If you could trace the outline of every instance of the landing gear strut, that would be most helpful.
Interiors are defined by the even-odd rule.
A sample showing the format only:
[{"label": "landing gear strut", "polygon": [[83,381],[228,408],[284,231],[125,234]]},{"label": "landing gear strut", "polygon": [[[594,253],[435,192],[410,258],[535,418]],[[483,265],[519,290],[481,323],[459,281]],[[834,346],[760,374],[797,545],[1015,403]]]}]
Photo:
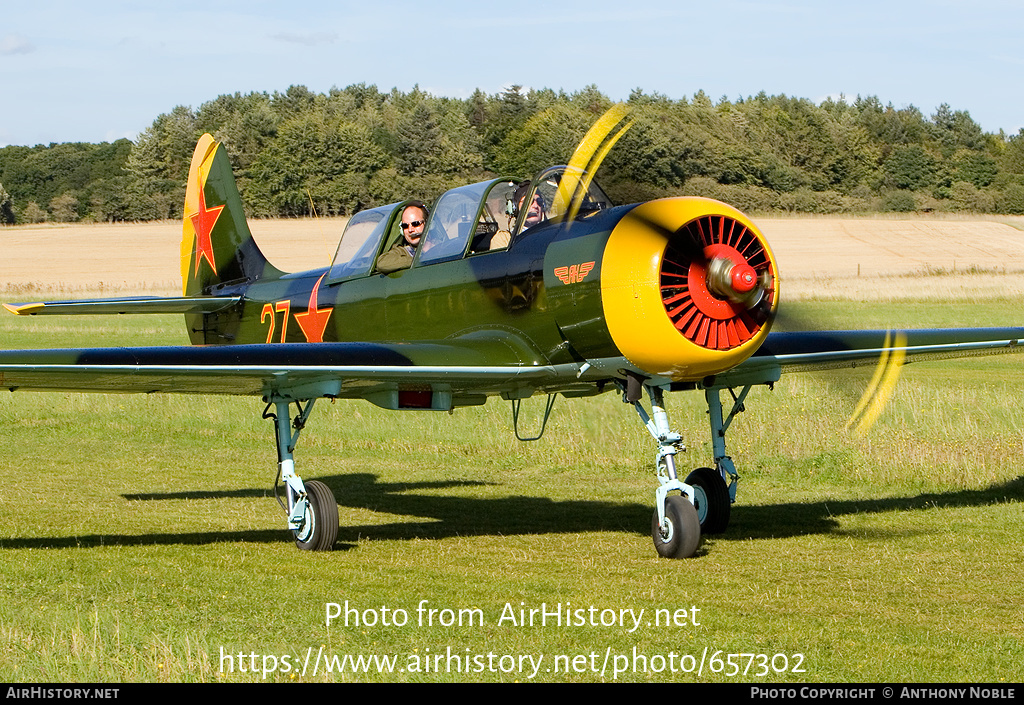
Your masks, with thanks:
[{"label": "landing gear strut", "polygon": [[[713,468],[701,468],[696,470],[687,478],[688,482],[692,479],[705,495],[706,512],[700,511],[702,529],[707,533],[720,533],[725,531],[729,523],[731,503],[735,502],[739,477],[732,460],[726,451],[725,433],[736,415],[745,410],[744,401],[754,384],[745,384],[738,395],[728,388],[733,403],[728,415],[724,415],[721,394],[723,387],[705,386],[705,397],[707,402],[714,463]],[[767,377],[762,383],[771,386],[778,377]]]},{"label": "landing gear strut", "polygon": [[[745,384],[738,395],[728,388],[734,402],[727,416],[723,414],[721,391],[727,387],[714,386],[712,377],[704,382],[705,397],[707,402],[714,460],[714,468],[696,468],[682,482],[677,477],[675,454],[685,450],[681,437],[670,429],[663,403],[664,388],[646,383],[639,378],[631,377],[625,386],[625,401],[632,404],[659,446],[656,463],[659,486],[656,491],[654,516],[652,520],[652,538],[659,555],[672,558],[690,557],[698,550],[702,534],[724,533],[728,525],[739,478],[732,460],[726,453],[725,433],[735,416],[744,410],[744,401],[753,384]],[[641,402],[644,390],[650,399],[651,413],[647,412]],[[776,378],[766,377],[754,383],[771,384]]]},{"label": "landing gear strut", "polygon": [[[676,472],[675,454],[686,449],[680,436],[669,428],[667,413],[664,408],[662,387],[643,384],[651,402],[651,411],[649,415],[641,403],[639,391],[634,383],[627,386],[626,401],[631,402],[650,433],[660,446],[656,458],[657,477],[660,484],[656,491],[655,510],[652,520],[652,539],[659,555],[670,558],[686,558],[694,555],[700,545],[701,531],[694,503],[695,492],[692,486],[679,480]],[[679,495],[668,495],[677,490]]]},{"label": "landing gear strut", "polygon": [[[332,492],[325,484],[315,480],[305,483],[294,471],[293,452],[299,436],[312,410],[315,400],[296,401],[297,412],[293,421],[289,400],[274,399],[268,402],[262,417],[274,420],[278,460],[278,476],[275,482],[275,497],[279,481],[284,488],[285,500],[277,497],[288,518],[288,526],[295,536],[296,546],[303,550],[325,551],[332,548],[337,538],[339,523],[337,504]],[[275,412],[269,411],[273,405]]]}]

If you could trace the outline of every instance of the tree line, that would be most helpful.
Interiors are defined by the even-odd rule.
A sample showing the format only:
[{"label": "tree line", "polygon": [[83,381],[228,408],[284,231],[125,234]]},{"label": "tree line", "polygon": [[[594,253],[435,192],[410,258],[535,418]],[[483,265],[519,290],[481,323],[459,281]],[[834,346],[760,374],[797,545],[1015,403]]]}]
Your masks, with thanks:
[{"label": "tree line", "polygon": [[[159,117],[134,141],[13,146],[0,149],[0,222],[137,221],[180,217],[191,154],[198,137],[207,131],[227,147],[245,204],[253,217],[341,215],[410,197],[429,201],[450,187],[494,176],[526,177],[546,166],[566,162],[591,124],[613,103],[594,86],[572,93],[511,87],[493,96],[477,90],[466,100],[434,96],[415,87],[410,93],[359,84],[319,94],[297,85],[283,92],[222,95],[194,109],[182,105]],[[717,198],[750,212],[805,212],[814,213],[930,211],[1024,213],[1024,128],[1016,135],[985,133],[967,112],[941,105],[928,117],[915,107],[893,108],[873,96],[815,102],[781,95],[712,100],[702,92],[679,99],[636,89],[628,99],[634,123],[606,159],[596,177],[615,202],[627,203],[670,195],[699,195]]]}]

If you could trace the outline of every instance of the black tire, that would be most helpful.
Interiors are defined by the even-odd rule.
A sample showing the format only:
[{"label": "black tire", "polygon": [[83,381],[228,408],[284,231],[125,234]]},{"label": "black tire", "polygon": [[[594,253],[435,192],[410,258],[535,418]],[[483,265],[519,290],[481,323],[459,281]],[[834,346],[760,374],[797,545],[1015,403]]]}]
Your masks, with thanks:
[{"label": "black tire", "polygon": [[729,523],[731,510],[731,500],[728,488],[720,473],[710,468],[697,468],[687,476],[685,483],[691,485],[695,490],[694,502],[701,528],[703,534],[718,534],[724,532],[727,528]]},{"label": "black tire", "polygon": [[302,527],[294,531],[296,546],[302,550],[324,551],[331,550],[336,541],[339,527],[338,507],[332,492],[326,485],[315,480],[304,483],[307,494],[308,506]]},{"label": "black tire", "polygon": [[664,528],[659,524],[657,511],[655,511],[652,520],[652,536],[656,550],[660,556],[668,558],[689,558],[698,550],[701,537],[700,525],[693,505],[684,497],[676,495],[666,497],[665,506],[666,524]]}]

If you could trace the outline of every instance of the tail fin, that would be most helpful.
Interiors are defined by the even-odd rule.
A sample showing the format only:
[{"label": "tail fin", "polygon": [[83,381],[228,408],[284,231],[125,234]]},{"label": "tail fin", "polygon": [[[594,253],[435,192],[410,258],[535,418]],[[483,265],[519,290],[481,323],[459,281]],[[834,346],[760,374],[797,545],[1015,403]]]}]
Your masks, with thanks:
[{"label": "tail fin", "polygon": [[185,197],[181,257],[184,296],[215,293],[212,288],[221,283],[237,283],[278,276],[283,274],[268,262],[253,239],[248,227],[228,156],[224,148],[206,133],[198,141],[191,163]]}]

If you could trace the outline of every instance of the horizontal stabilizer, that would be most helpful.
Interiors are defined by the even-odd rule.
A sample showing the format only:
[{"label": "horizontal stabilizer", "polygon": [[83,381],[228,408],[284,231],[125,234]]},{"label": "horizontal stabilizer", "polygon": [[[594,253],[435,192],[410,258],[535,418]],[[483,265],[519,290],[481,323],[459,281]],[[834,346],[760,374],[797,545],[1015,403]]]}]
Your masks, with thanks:
[{"label": "horizontal stabilizer", "polygon": [[18,303],[4,304],[5,309],[16,315],[92,315],[115,314],[169,314],[212,313],[236,304],[242,297],[133,297],[127,298]]}]

